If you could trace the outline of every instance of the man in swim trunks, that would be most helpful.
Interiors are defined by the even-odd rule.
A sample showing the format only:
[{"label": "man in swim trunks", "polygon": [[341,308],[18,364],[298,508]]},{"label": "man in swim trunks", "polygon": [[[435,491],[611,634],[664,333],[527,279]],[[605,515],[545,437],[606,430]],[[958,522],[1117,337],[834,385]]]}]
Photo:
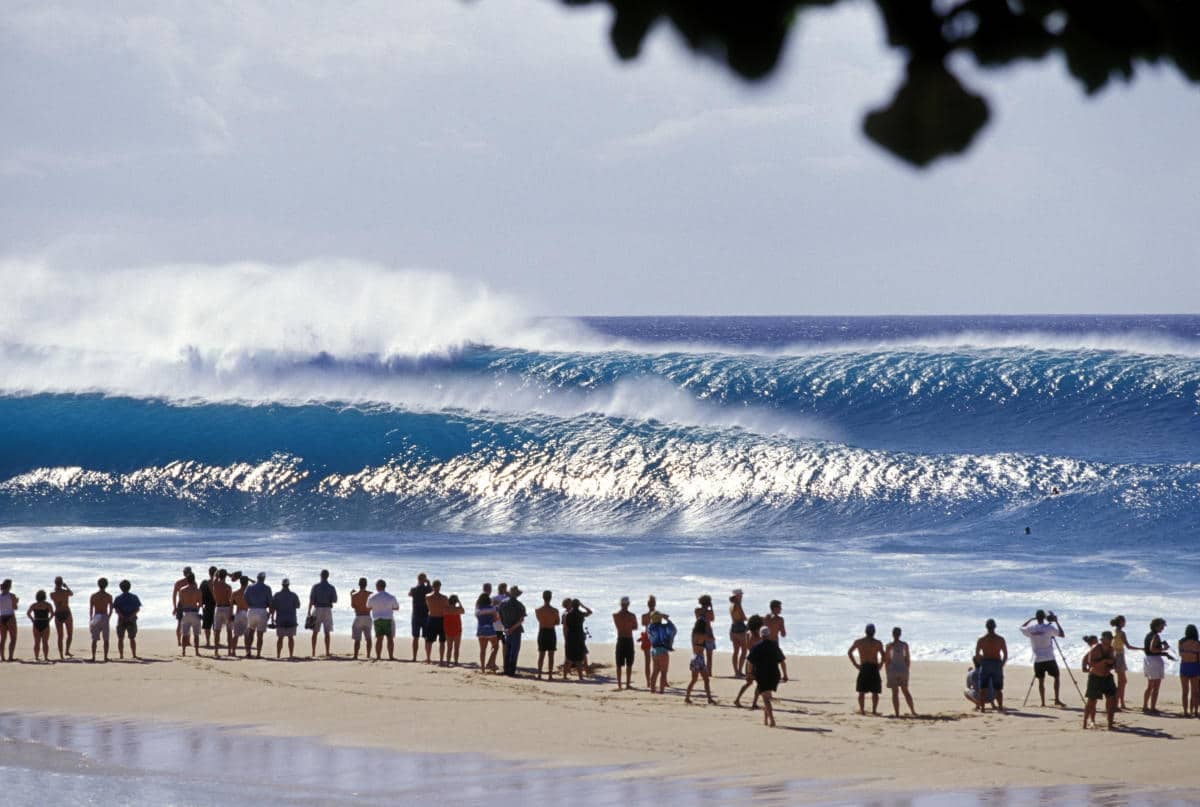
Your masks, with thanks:
[{"label": "man in swim trunks", "polygon": [[263,640],[269,621],[269,611],[273,598],[273,593],[270,587],[265,583],[266,577],[266,572],[258,572],[256,582],[247,587],[243,596],[247,606],[247,655],[249,655],[251,640],[255,641],[255,656],[260,659]]},{"label": "man in swim trunks", "polygon": [[136,642],[137,628],[137,620],[141,605],[140,599],[135,595],[131,593],[131,582],[123,579],[119,584],[120,593],[113,601],[113,610],[117,616],[116,634],[117,632],[119,658],[124,659],[124,643],[126,636],[129,639],[131,654],[134,659],[138,659]]},{"label": "man in swim trunks", "polygon": [[248,609],[245,599],[245,594],[250,579],[239,570],[232,573],[231,578],[239,584],[239,588],[233,591],[231,595],[231,601],[235,609],[233,625],[233,633],[234,641],[230,648],[230,655],[236,657],[237,646],[244,641],[246,658],[249,658],[250,654],[251,637],[248,628]]},{"label": "man in swim trunks", "polygon": [[412,601],[411,628],[412,638],[412,661],[417,662],[418,648],[422,634],[428,621],[428,607],[426,598],[432,589],[425,572],[420,572],[417,578],[417,585],[409,589],[409,596]]},{"label": "man in swim trunks", "polygon": [[[12,582],[10,578],[0,582],[0,661],[13,661],[17,634],[17,607],[19,603],[18,597],[11,592]],[[35,651],[37,646],[35,634]]]},{"label": "man in swim trunks", "polygon": [[103,638],[104,661],[108,662],[108,657],[110,637],[110,621],[113,598],[106,590],[108,583],[107,578],[100,578],[97,583],[98,591],[93,594],[89,601],[89,626],[91,637],[91,661],[96,662],[97,643]]},{"label": "man in swim trunks", "polygon": [[1003,699],[1004,669],[1008,656],[1006,640],[996,633],[996,621],[990,618],[985,623],[986,633],[976,641],[975,656],[979,658],[979,676],[977,710],[981,712],[986,711],[982,693],[988,690],[994,691],[996,710],[1004,713]]},{"label": "man in swim trunks", "polygon": [[351,594],[351,607],[355,615],[352,625],[352,637],[354,644],[354,659],[358,658],[362,640],[366,639],[366,658],[370,661],[372,641],[371,635],[372,627],[371,610],[367,605],[371,592],[367,589],[368,581],[365,577],[358,580],[358,589]]},{"label": "man in swim trunks", "polygon": [[1089,717],[1094,722],[1098,698],[1104,697],[1106,701],[1107,724],[1110,731],[1114,728],[1117,688],[1112,672],[1115,660],[1115,652],[1112,647],[1114,635],[1111,631],[1104,631],[1101,635],[1100,643],[1092,647],[1085,657],[1083,666],[1088,672],[1083,728],[1087,729]]},{"label": "man in swim trunks", "polygon": [[615,655],[616,673],[619,691],[621,687],[621,679],[622,667],[625,672],[625,690],[632,689],[631,677],[635,654],[634,633],[639,626],[638,617],[629,610],[631,599],[627,596],[623,596],[620,600],[620,610],[612,615],[617,634]]},{"label": "man in swim trunks", "polygon": [[286,638],[289,650],[289,659],[294,659],[294,646],[295,638],[298,627],[298,611],[301,606],[300,599],[290,588],[290,582],[287,577],[281,580],[281,589],[272,596],[270,614],[276,624],[277,642],[277,658],[281,657],[282,647]]},{"label": "man in swim trunks", "polygon": [[[1039,609],[1034,616],[1024,622],[1020,628],[1021,633],[1030,639],[1034,658],[1034,675],[1037,679],[1041,705],[1045,707],[1045,677],[1048,673],[1054,680],[1054,706],[1066,707],[1060,699],[1060,673],[1055,657],[1054,637],[1063,638],[1065,634],[1056,616]],[[1029,626],[1035,619],[1037,624]]]},{"label": "man in swim trunks", "polygon": [[208,578],[200,583],[199,587],[202,597],[202,623],[205,639],[205,646],[212,647],[211,633],[215,617],[215,602],[212,592],[212,586],[216,579],[218,570],[217,566],[210,566],[208,574]]},{"label": "man in swim trunks", "polygon": [[381,658],[382,645],[386,638],[389,654],[389,660],[395,660],[394,653],[394,612],[399,609],[399,602],[395,597],[386,591],[386,581],[380,578],[376,583],[376,591],[367,599],[366,604],[370,610],[376,637],[375,651],[377,660]]},{"label": "man in swim trunks", "polygon": [[66,635],[65,646],[65,657],[73,657],[70,651],[73,637],[73,616],[70,608],[69,599],[73,596],[73,592],[65,583],[64,578],[60,576],[55,578],[55,587],[49,596],[55,607],[54,619],[56,628],[57,643],[60,660],[64,659],[64,630]]},{"label": "man in swim trunks", "polygon": [[[878,704],[882,688],[882,680],[880,674],[880,667],[885,647],[875,636],[875,625],[867,624],[865,628],[865,635],[852,644],[847,654],[853,666],[859,671],[856,683],[860,713],[865,715],[865,697],[868,692],[872,694],[872,715],[878,715]],[[856,650],[859,656],[857,662],[854,656]]]},{"label": "man in swim trunks", "polygon": [[[769,639],[778,644],[781,637],[787,637],[785,618],[781,615],[782,603],[778,600],[772,600],[769,604],[770,613],[763,618],[763,625],[770,630]],[[781,682],[789,682],[786,661],[786,657],[779,662],[782,673]],[[749,648],[749,644],[747,644],[747,654]],[[751,641],[757,643],[752,637]]]},{"label": "man in swim trunks", "polygon": [[210,585],[211,594],[214,604],[213,630],[214,638],[214,657],[219,657],[222,631],[225,631],[230,656],[236,655],[234,633],[233,592],[232,586],[227,582],[228,574],[225,569],[218,569],[215,578]]},{"label": "man in swim trunks", "polygon": [[182,636],[181,655],[186,657],[186,651],[189,645],[189,635],[195,648],[195,655],[200,656],[200,637],[202,622],[200,611],[203,604],[203,598],[195,582],[194,574],[188,572],[185,579],[186,585],[178,591],[178,606],[182,616],[180,625]]},{"label": "man in swim trunks", "polygon": [[337,600],[337,589],[328,582],[329,570],[321,570],[320,575],[320,581],[311,587],[308,605],[307,616],[313,618],[310,655],[315,657],[316,652],[318,632],[324,630],[324,641],[325,657],[329,659],[331,636],[333,629],[333,607]]},{"label": "man in swim trunks", "polygon": [[182,577],[174,583],[172,594],[172,612],[177,620],[177,628],[176,632],[177,640],[177,644],[182,644],[182,633],[181,629],[182,613],[179,609],[178,602],[178,592],[187,585],[187,581],[188,575],[192,574],[192,570],[190,566],[185,566],[182,570]]},{"label": "man in swim trunks", "polygon": [[[560,613],[551,603],[553,594],[549,589],[542,593],[543,605],[534,610],[539,628],[537,639],[538,654],[537,669],[537,678],[541,678],[544,663],[548,653],[549,663],[547,674],[548,679],[553,680],[554,658],[557,647],[557,635],[556,628],[561,622]],[[564,681],[566,676],[564,669]]]},{"label": "man in swim trunks", "polygon": [[424,663],[431,663],[431,656],[432,646],[436,638],[439,651],[439,666],[443,666],[445,662],[445,639],[444,618],[449,608],[449,602],[447,596],[441,593],[441,580],[434,580],[431,585],[431,589],[425,599],[427,612],[426,623],[424,628],[426,659]]}]

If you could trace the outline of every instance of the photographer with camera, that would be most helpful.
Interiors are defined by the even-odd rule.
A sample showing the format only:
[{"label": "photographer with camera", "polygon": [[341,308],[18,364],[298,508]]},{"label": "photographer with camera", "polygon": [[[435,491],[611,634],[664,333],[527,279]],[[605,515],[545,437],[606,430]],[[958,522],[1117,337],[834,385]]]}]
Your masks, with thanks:
[{"label": "photographer with camera", "polygon": [[[1065,634],[1057,617],[1052,611],[1048,614],[1040,609],[1020,627],[1021,633],[1030,639],[1034,658],[1034,675],[1038,683],[1041,706],[1045,708],[1045,677],[1048,673],[1054,680],[1054,705],[1061,707],[1066,706],[1060,699],[1060,673],[1055,656],[1055,638],[1063,638]],[[1036,620],[1036,625],[1029,625]]]}]

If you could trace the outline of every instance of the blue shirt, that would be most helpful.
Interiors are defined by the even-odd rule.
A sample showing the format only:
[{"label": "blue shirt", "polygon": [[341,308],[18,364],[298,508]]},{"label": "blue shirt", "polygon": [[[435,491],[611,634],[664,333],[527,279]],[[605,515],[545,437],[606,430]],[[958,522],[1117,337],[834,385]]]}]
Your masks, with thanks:
[{"label": "blue shirt", "polygon": [[310,593],[310,602],[315,607],[332,607],[337,601],[337,592],[335,587],[326,581],[321,581],[313,586]]},{"label": "blue shirt", "polygon": [[244,597],[247,607],[252,608],[266,608],[270,607],[272,596],[271,588],[263,582],[256,582],[246,589]]},{"label": "blue shirt", "polygon": [[126,617],[132,616],[137,609],[140,609],[141,605],[140,599],[136,595],[126,592],[117,596],[113,602],[113,607],[121,616]]},{"label": "blue shirt", "polygon": [[275,622],[278,627],[294,627],[298,626],[297,617],[297,612],[300,607],[299,597],[293,592],[284,588],[273,596],[272,604],[275,614]]}]

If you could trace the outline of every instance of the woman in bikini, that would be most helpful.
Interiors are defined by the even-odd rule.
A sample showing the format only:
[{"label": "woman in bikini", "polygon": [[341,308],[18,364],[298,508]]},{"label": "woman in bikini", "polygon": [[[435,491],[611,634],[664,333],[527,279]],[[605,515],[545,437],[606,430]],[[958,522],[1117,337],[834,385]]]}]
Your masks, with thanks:
[{"label": "woman in bikini", "polygon": [[713,607],[711,595],[704,594],[698,598],[699,607],[694,610],[694,614],[697,620],[704,619],[707,624],[706,632],[705,651],[706,666],[710,677],[712,673],[712,656],[715,649],[715,635],[713,629],[713,624],[715,620],[715,613]]},{"label": "woman in bikini", "polygon": [[747,618],[742,605],[743,593],[741,589],[735,589],[730,598],[730,614],[731,618],[730,637],[733,648],[733,660],[734,676],[740,679],[743,675],[743,668],[749,647],[749,638],[746,622]]},{"label": "woman in bikini", "polygon": [[1147,714],[1158,714],[1157,701],[1162,680],[1164,676],[1164,659],[1170,659],[1167,643],[1162,641],[1160,634],[1167,624],[1164,618],[1156,618],[1150,624],[1150,632],[1145,636],[1143,648],[1145,655],[1143,668],[1146,679],[1146,688],[1143,698],[1143,712]]},{"label": "woman in bikini", "polygon": [[647,601],[647,612],[641,615],[640,622],[643,629],[639,637],[639,644],[643,652],[644,658],[646,686],[650,688],[652,669],[651,643],[647,631],[651,622],[651,618],[656,609],[656,596],[650,595]]},{"label": "woman in bikini", "polygon": [[1195,624],[1188,624],[1184,636],[1177,645],[1180,660],[1179,671],[1182,690],[1183,713],[1185,717],[1200,717],[1200,637]]},{"label": "woman in bikini", "polygon": [[448,664],[458,665],[463,628],[462,623],[462,615],[466,612],[458,596],[454,594],[449,597],[448,603],[449,609],[443,616],[443,626],[447,644],[445,658]]},{"label": "woman in bikini", "polygon": [[704,651],[707,638],[707,623],[702,620],[697,620],[693,629],[691,637],[692,649],[693,654],[689,666],[691,673],[691,680],[687,687],[685,694],[685,703],[692,704],[691,694],[698,679],[702,678],[708,704],[717,704],[711,695],[710,678],[706,665]]},{"label": "woman in bikini", "polygon": [[49,640],[51,621],[54,615],[54,608],[47,600],[47,593],[43,590],[38,590],[35,596],[35,601],[27,611],[27,615],[32,622],[33,626],[35,661],[40,660],[50,661],[48,640]]},{"label": "woman in bikini", "polygon": [[669,660],[674,632],[668,616],[657,611],[652,614],[650,623],[646,629],[651,643],[652,671],[649,688],[651,692],[655,692],[655,683],[659,682],[657,691],[660,695],[665,691],[669,666]]},{"label": "woman in bikini", "polygon": [[1114,652],[1113,670],[1116,674],[1118,710],[1126,712],[1125,696],[1128,666],[1125,651],[1141,651],[1138,647],[1130,643],[1124,630],[1126,623],[1124,615],[1118,615],[1109,622],[1113,628],[1114,640],[1112,645]]},{"label": "woman in bikini", "polygon": [[[475,613],[477,620],[477,630],[476,634],[479,641],[480,652],[479,673],[496,669],[495,661],[499,646],[499,640],[494,623],[498,615],[497,610],[492,604],[491,595],[486,591],[477,598]],[[490,656],[486,653],[489,644],[491,648]]]}]

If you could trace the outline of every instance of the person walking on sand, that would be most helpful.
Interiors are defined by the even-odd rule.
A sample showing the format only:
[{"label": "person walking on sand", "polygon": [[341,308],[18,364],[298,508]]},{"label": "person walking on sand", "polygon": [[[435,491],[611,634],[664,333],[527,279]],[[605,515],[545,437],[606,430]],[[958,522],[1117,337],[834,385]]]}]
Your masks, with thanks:
[{"label": "person walking on sand", "polygon": [[[858,671],[856,689],[861,714],[865,715],[865,697],[869,692],[872,696],[872,715],[878,715],[878,704],[882,688],[880,669],[884,649],[883,645],[875,636],[876,630],[874,624],[866,624],[865,635],[852,644],[847,654],[852,664]],[[853,655],[858,652],[858,661]]]},{"label": "person walking on sand", "polygon": [[647,598],[647,611],[640,616],[640,622],[642,630],[639,640],[644,658],[645,677],[647,689],[651,688],[652,662],[651,644],[648,634],[648,628],[651,623],[651,618],[656,609],[656,598],[653,594]]},{"label": "person walking on sand", "polygon": [[1153,620],[1150,624],[1150,631],[1146,636],[1143,643],[1144,660],[1143,670],[1146,681],[1146,687],[1143,698],[1143,713],[1157,715],[1157,701],[1162,680],[1165,675],[1164,659],[1170,659],[1169,646],[1159,635],[1167,626],[1166,620],[1160,617]]},{"label": "person walking on sand", "polygon": [[647,631],[651,645],[651,653],[653,665],[649,688],[651,692],[655,692],[655,683],[658,683],[657,694],[663,694],[667,685],[670,655],[673,648],[673,642],[675,634],[675,626],[671,623],[668,615],[655,611],[652,615]]},{"label": "person walking on sand", "polygon": [[229,657],[236,656],[234,629],[233,588],[228,581],[228,572],[224,569],[218,569],[214,578],[210,585],[210,591],[214,605],[213,626],[213,638],[214,658],[219,657],[222,633],[226,636]]},{"label": "person walking on sand", "polygon": [[1125,632],[1126,620],[1123,615],[1118,615],[1109,621],[1114,633],[1113,647],[1115,655],[1113,668],[1117,678],[1117,691],[1118,711],[1127,711],[1125,698],[1127,683],[1128,662],[1126,656],[1126,651],[1135,652],[1140,652],[1140,648],[1135,645],[1131,644]]},{"label": "person walking on sand", "polygon": [[203,598],[195,582],[195,578],[193,572],[188,572],[185,578],[185,584],[177,593],[178,608],[181,614],[180,628],[182,636],[181,655],[186,657],[186,651],[189,646],[189,638],[194,647],[195,655],[200,656],[200,639],[202,620],[200,612],[203,602]]},{"label": "person walking on sand", "polygon": [[1188,624],[1185,629],[1185,633],[1178,643],[1177,648],[1179,655],[1179,673],[1182,691],[1182,710],[1185,717],[1200,717],[1200,637],[1195,624]]},{"label": "person walking on sand", "polygon": [[[55,607],[55,621],[58,653],[61,661],[66,657],[73,657],[71,650],[71,645],[73,638],[73,616],[70,606],[70,599],[73,595],[73,591],[69,588],[62,577],[58,575],[54,582],[55,586],[49,596]],[[65,634],[65,651],[64,648],[64,632]]]},{"label": "person walking on sand", "polygon": [[330,658],[331,635],[334,629],[333,608],[337,601],[337,589],[327,581],[330,574],[328,570],[321,570],[318,582],[311,587],[305,619],[312,618],[310,657],[316,657],[318,633],[324,631],[324,657]]},{"label": "person walking on sand", "polygon": [[54,608],[47,600],[46,590],[37,590],[35,597],[35,602],[28,608],[26,616],[32,621],[34,643],[35,661],[39,661],[39,649],[41,652],[40,660],[50,663],[49,652],[49,646],[50,624],[53,618]]},{"label": "person walking on sand", "polygon": [[131,593],[131,584],[129,580],[121,580],[118,586],[121,593],[113,601],[113,610],[117,616],[116,630],[119,658],[124,659],[124,640],[128,637],[132,659],[138,659],[136,639],[138,628],[138,616],[141,606],[140,600],[135,594]]},{"label": "person walking on sand", "polygon": [[447,665],[458,666],[463,631],[462,616],[466,611],[457,594],[452,594],[448,600],[447,610],[444,616],[443,621],[446,643],[445,658]]},{"label": "person walking on sand", "polygon": [[691,705],[691,694],[698,679],[702,678],[706,697],[709,704],[716,704],[711,694],[710,681],[704,655],[704,645],[707,639],[707,624],[702,620],[697,620],[691,636],[692,656],[689,665],[691,679],[685,691],[685,703]]},{"label": "person walking on sand", "polygon": [[[1034,660],[1034,668],[1033,673],[1037,681],[1042,707],[1045,707],[1045,675],[1050,675],[1054,680],[1054,706],[1066,707],[1060,699],[1060,673],[1055,657],[1055,638],[1063,638],[1065,633],[1055,614],[1039,609],[1034,616],[1024,622],[1020,628],[1021,633],[1030,639]],[[1036,625],[1029,625],[1036,620]]]},{"label": "person walking on sand", "polygon": [[[751,640],[747,655],[747,660],[744,665],[745,681],[734,700],[734,706],[741,709],[741,698],[750,687],[755,685],[753,665],[749,660],[749,654],[753,651],[754,647],[762,641],[761,630],[765,625],[765,621],[763,617],[757,614],[752,614],[747,621],[747,627]],[[759,695],[757,690],[752,698],[751,710],[757,709]],[[781,668],[785,670],[786,666],[781,660]],[[785,675],[782,680],[787,680]]]},{"label": "person walking on sand", "polygon": [[977,640],[974,654],[979,660],[979,676],[977,710],[981,712],[985,711],[984,691],[991,690],[994,694],[996,711],[1004,712],[1003,696],[1004,670],[1008,657],[1006,640],[996,632],[996,621],[990,618],[985,623],[986,633]]},{"label": "person walking on sand", "polygon": [[[782,609],[782,604],[780,600],[772,600],[769,604],[769,614],[762,618],[763,624],[770,629],[770,639],[778,644],[780,643],[780,638],[787,636],[785,620],[781,613]],[[786,660],[781,662],[782,677],[781,682],[789,682]],[[752,644],[757,641],[757,633],[752,628],[747,634]]]},{"label": "person walking on sand", "polygon": [[372,623],[371,610],[367,603],[372,593],[367,589],[368,581],[366,577],[358,579],[358,589],[351,594],[351,601],[350,605],[355,615],[351,631],[354,645],[353,658],[358,659],[362,640],[366,640],[366,659],[370,661],[372,644]]},{"label": "person walking on sand", "polygon": [[620,609],[612,615],[617,635],[615,654],[615,662],[618,690],[621,689],[622,667],[625,672],[625,690],[632,689],[632,668],[635,656],[634,633],[638,626],[637,616],[629,610],[631,599],[627,596],[623,596],[620,600]]},{"label": "person walking on sand", "polygon": [[427,615],[424,629],[426,664],[432,663],[431,656],[432,646],[435,640],[438,642],[439,657],[438,665],[442,667],[445,663],[445,632],[444,619],[449,607],[449,600],[441,591],[441,580],[434,580],[431,585],[431,589],[426,598]]},{"label": "person walking on sand", "polygon": [[750,652],[747,657],[753,669],[756,686],[756,695],[762,696],[764,713],[764,726],[775,727],[776,723],[773,713],[773,696],[780,682],[780,666],[784,660],[784,655],[776,642],[770,639],[769,628],[763,626],[759,633],[761,640]]},{"label": "person walking on sand", "polygon": [[182,570],[182,576],[174,583],[172,593],[172,613],[177,621],[176,636],[178,645],[182,645],[182,613],[179,607],[178,600],[178,592],[187,585],[187,576],[193,573],[190,566],[185,566]]},{"label": "person walking on sand", "polygon": [[710,677],[712,673],[712,657],[716,646],[714,629],[715,615],[711,595],[705,594],[698,598],[699,606],[693,611],[697,620],[702,618],[707,622],[705,649],[706,664]]},{"label": "person walking on sand", "polygon": [[16,617],[19,598],[11,592],[12,583],[11,579],[5,579],[0,584],[0,662],[7,661],[13,661],[18,630]]},{"label": "person walking on sand", "polygon": [[742,604],[743,592],[741,588],[733,590],[730,599],[730,614],[731,618],[730,637],[733,649],[732,660],[735,678],[741,678],[743,674],[743,668],[748,651],[750,640],[748,635],[746,621],[747,617]]},{"label": "person walking on sand", "polygon": [[252,636],[255,643],[255,657],[261,659],[263,638],[270,620],[269,613],[273,599],[273,593],[270,587],[265,582],[267,576],[265,572],[259,572],[256,577],[256,582],[247,587],[244,596],[248,611],[247,618],[247,656],[249,653]]},{"label": "person walking on sand", "polygon": [[523,593],[518,586],[514,585],[508,589],[508,598],[499,606],[498,610],[504,626],[505,639],[504,646],[504,675],[511,677],[516,676],[526,608],[518,599]]},{"label": "person walking on sand", "polygon": [[1093,646],[1085,657],[1082,667],[1088,675],[1083,723],[1084,730],[1088,729],[1089,717],[1094,726],[1098,698],[1104,697],[1106,704],[1107,726],[1110,731],[1114,728],[1114,721],[1117,699],[1117,686],[1112,674],[1115,652],[1112,647],[1114,635],[1111,631],[1104,631],[1101,635],[1099,643]]},{"label": "person walking on sand", "polygon": [[411,622],[412,650],[411,661],[415,663],[418,658],[418,652],[420,641],[425,630],[429,615],[426,597],[433,591],[425,572],[420,572],[417,578],[417,584],[409,590],[408,595],[412,601]]},{"label": "person walking on sand", "polygon": [[110,639],[110,622],[112,610],[113,597],[107,591],[108,580],[102,577],[97,581],[98,591],[92,594],[89,601],[89,626],[91,637],[91,661],[96,662],[97,645],[102,638],[103,644],[103,661],[108,662]]},{"label": "person walking on sand", "polygon": [[[479,673],[496,669],[496,656],[500,645],[495,626],[497,611],[492,602],[491,585],[486,583],[475,604],[475,614],[477,621],[476,635],[479,643],[480,652]],[[489,646],[491,650],[490,657],[486,658]]]},{"label": "person walking on sand", "polygon": [[244,643],[245,647],[245,656],[249,659],[251,646],[251,636],[248,627],[248,607],[246,602],[245,595],[250,579],[240,571],[236,571],[231,574],[231,579],[237,582],[239,587],[232,592],[231,600],[235,609],[233,624],[233,642],[230,647],[230,656],[235,658],[238,645]]},{"label": "person walking on sand", "polygon": [[[566,664],[577,671],[578,678],[582,682],[587,664],[587,654],[585,620],[594,612],[577,599],[571,599],[570,604],[570,610],[563,616],[564,638],[564,652]],[[566,676],[566,667],[564,667],[564,680]]]},{"label": "person walking on sand", "polygon": [[212,647],[212,628],[214,623],[216,603],[212,591],[212,587],[217,577],[218,567],[210,566],[208,572],[208,578],[200,582],[199,587],[202,597],[202,626],[204,634],[206,647]]},{"label": "person walking on sand", "polygon": [[386,591],[386,581],[380,578],[376,583],[376,591],[368,597],[366,604],[370,610],[375,634],[375,650],[376,660],[380,660],[384,640],[386,639],[389,655],[389,660],[395,661],[394,651],[395,637],[395,613],[399,608],[399,602],[395,597]]},{"label": "person walking on sand", "polygon": [[[557,608],[553,606],[551,602],[553,595],[552,590],[546,590],[542,592],[543,604],[535,609],[535,615],[539,628],[537,639],[538,658],[537,663],[537,679],[541,678],[544,663],[548,657],[547,679],[553,681],[554,673],[554,658],[557,647],[557,633],[556,628],[561,622],[560,614]],[[566,666],[562,677],[566,678]]]},{"label": "person walking on sand", "polygon": [[894,627],[892,633],[893,641],[884,648],[884,664],[887,681],[887,686],[891,691],[895,717],[900,717],[899,694],[903,694],[911,714],[916,717],[913,699],[909,691],[909,675],[911,664],[910,652],[908,644],[900,639],[903,630],[899,627]]}]

